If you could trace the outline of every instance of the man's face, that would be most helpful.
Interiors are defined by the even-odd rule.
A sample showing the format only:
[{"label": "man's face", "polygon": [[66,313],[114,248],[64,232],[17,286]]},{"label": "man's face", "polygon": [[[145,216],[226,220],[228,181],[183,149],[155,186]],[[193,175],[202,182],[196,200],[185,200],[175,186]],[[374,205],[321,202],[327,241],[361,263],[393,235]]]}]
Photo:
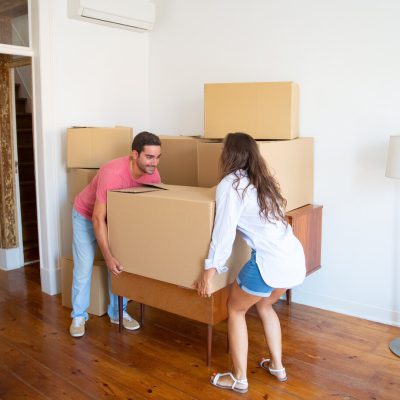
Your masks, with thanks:
[{"label": "man's face", "polygon": [[139,170],[143,173],[149,174],[149,175],[153,174],[159,162],[161,155],[161,147],[153,145],[146,145],[140,154],[134,150],[133,153],[135,163]]}]

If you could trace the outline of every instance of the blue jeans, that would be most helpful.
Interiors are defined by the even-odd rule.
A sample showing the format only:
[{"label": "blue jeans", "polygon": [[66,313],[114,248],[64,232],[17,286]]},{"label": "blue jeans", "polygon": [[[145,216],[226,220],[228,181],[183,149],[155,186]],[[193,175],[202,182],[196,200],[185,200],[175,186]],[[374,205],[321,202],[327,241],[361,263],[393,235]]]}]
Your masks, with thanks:
[{"label": "blue jeans", "polygon": [[[73,239],[73,259],[74,263],[72,289],[72,307],[71,318],[83,316],[87,321],[89,317],[87,312],[90,302],[90,296],[91,278],[96,246],[97,242],[95,236],[92,222],[85,218],[73,208],[72,213]],[[110,281],[110,275],[108,272],[108,282],[110,305],[109,303],[107,312],[109,317],[114,320],[118,320],[118,296],[111,292]],[[123,309],[126,311],[127,299],[123,297]]]}]

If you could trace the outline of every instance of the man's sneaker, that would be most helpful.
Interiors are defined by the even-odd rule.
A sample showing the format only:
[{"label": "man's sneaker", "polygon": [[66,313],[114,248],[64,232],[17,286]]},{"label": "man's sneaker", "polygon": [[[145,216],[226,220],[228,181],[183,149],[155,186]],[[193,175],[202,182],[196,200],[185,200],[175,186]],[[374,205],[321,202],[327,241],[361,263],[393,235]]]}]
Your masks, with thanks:
[{"label": "man's sneaker", "polygon": [[[136,330],[140,328],[140,324],[134,319],[125,311],[123,313],[123,325],[125,329],[130,330]],[[118,324],[119,326],[119,320],[117,319],[115,320],[110,318],[110,322],[114,324]]]},{"label": "man's sneaker", "polygon": [[76,337],[80,337],[84,335],[85,333],[85,318],[83,317],[74,317],[70,326],[70,332],[71,336]]}]

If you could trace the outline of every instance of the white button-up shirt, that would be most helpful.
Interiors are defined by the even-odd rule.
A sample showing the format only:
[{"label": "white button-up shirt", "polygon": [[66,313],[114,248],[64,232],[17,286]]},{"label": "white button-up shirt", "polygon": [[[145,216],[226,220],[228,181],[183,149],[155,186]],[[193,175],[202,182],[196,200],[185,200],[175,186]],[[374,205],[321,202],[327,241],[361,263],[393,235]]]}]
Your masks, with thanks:
[{"label": "white button-up shirt", "polygon": [[269,286],[276,288],[290,288],[303,282],[306,272],[304,251],[300,242],[294,235],[291,226],[280,221],[271,222],[260,217],[256,189],[252,184],[244,191],[250,180],[243,171],[236,171],[241,177],[237,191],[232,185],[236,177],[233,173],[222,179],[217,188],[216,195],[216,214],[213,232],[208,257],[205,261],[205,269],[216,268],[219,273],[227,271],[226,261],[230,257],[237,230],[241,234],[248,246],[256,251],[256,261],[263,279]]}]

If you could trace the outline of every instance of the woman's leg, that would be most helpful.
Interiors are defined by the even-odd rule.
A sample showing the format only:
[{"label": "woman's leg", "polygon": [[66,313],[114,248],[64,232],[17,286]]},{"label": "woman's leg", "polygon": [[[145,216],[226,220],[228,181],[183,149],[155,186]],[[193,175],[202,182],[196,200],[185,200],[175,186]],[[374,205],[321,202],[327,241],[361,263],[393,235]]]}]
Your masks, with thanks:
[{"label": "woman's leg", "polygon": [[[238,379],[246,379],[247,371],[248,339],[247,327],[245,317],[246,313],[250,307],[260,300],[260,297],[249,294],[240,289],[235,280],[232,286],[228,302],[228,329],[229,345],[233,366],[233,375]],[[220,379],[220,384],[231,384],[231,377],[224,377]]]},{"label": "woman's leg", "polygon": [[278,317],[272,306],[273,303],[276,302],[285,291],[285,289],[275,289],[272,298],[262,298],[256,305],[257,310],[263,325],[265,336],[271,359],[270,366],[273,369],[283,369],[282,360],[282,343],[280,322]]}]

